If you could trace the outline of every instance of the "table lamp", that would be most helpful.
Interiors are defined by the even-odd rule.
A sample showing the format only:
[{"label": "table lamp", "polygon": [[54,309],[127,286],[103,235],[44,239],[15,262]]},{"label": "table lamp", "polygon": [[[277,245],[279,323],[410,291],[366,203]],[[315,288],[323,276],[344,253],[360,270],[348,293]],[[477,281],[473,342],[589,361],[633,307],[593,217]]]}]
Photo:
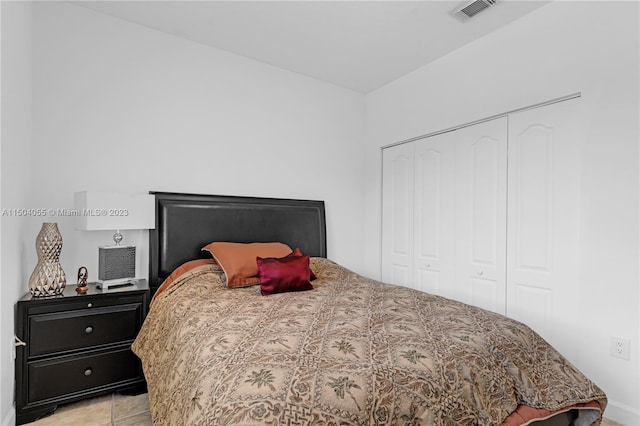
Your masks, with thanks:
[{"label": "table lamp", "polygon": [[131,284],[131,280],[135,278],[135,245],[120,245],[123,238],[120,230],[149,229],[155,228],[155,207],[153,195],[111,192],[82,191],[74,193],[74,204],[79,217],[78,229],[87,231],[108,230],[114,230],[114,245],[99,246],[99,262],[97,286],[105,291],[113,287]]}]

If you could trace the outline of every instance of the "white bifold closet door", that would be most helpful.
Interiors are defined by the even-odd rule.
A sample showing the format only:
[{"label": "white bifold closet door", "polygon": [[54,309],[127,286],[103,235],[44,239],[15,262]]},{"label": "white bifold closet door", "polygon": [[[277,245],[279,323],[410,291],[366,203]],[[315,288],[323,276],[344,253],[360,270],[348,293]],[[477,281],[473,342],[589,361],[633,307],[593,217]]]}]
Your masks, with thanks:
[{"label": "white bifold closet door", "polygon": [[414,266],[413,275],[414,287],[422,291],[456,299],[454,260],[454,242],[451,236],[455,232],[453,214],[455,207],[454,201],[455,163],[455,144],[449,132],[415,141],[415,180],[413,225],[414,233]]},{"label": "white bifold closet door", "polygon": [[455,242],[455,286],[458,292],[457,299],[476,306],[502,314],[506,314],[506,273],[507,159],[507,116],[494,120],[463,128],[451,133],[455,141],[455,205],[452,216],[455,216],[455,231],[451,237]]},{"label": "white bifold closet door", "polygon": [[384,247],[382,254],[382,281],[398,285],[413,287],[413,243],[414,239],[413,230],[414,202],[414,144],[408,143],[385,149],[383,153],[383,188],[384,200],[382,213],[384,223],[382,231],[382,239]]},{"label": "white bifold closet door", "polygon": [[505,312],[506,179],[507,143],[506,118],[501,118],[389,148],[383,150],[383,193],[382,280],[469,303],[501,313]]},{"label": "white bifold closet door", "polygon": [[585,126],[580,99],[574,99],[509,115],[509,126],[507,254],[507,315],[530,326],[570,359],[577,359],[575,342],[578,338],[572,327],[576,320],[580,302],[580,168],[581,148]]},{"label": "white bifold closet door", "polygon": [[576,337],[571,325],[578,316],[580,282],[580,164],[582,132],[585,127],[580,110],[580,100],[576,99],[518,112],[496,119],[384,149],[383,156],[382,280],[458,300],[515,318],[527,324],[567,355],[573,356]]},{"label": "white bifold closet door", "polygon": [[383,152],[383,180],[382,281],[417,289],[422,291],[454,298],[457,294],[454,287],[454,242],[451,236],[454,232],[454,182],[455,146],[447,133],[409,143],[387,148]]}]

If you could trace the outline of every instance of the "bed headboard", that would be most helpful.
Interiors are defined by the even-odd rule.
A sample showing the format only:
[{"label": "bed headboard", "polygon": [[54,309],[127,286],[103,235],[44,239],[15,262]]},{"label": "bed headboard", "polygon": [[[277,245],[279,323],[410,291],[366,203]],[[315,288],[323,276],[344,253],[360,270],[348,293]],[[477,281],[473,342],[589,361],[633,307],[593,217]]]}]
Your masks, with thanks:
[{"label": "bed headboard", "polygon": [[326,257],[326,231],[324,201],[263,198],[154,192],[149,192],[155,196],[155,229],[149,231],[150,262],[149,283],[153,294],[167,276],[177,267],[188,260],[211,257],[208,253],[200,251],[202,247],[213,241],[242,242],[283,242],[294,248],[299,247],[302,252],[311,256]]}]

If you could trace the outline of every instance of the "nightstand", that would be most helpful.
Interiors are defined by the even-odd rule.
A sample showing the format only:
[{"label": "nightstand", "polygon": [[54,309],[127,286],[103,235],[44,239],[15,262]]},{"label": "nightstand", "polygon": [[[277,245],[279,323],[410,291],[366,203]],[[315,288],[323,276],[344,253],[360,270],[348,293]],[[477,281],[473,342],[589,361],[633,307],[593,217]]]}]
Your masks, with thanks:
[{"label": "nightstand", "polygon": [[27,345],[16,347],[16,406],[17,424],[26,423],[56,409],[58,405],[116,391],[143,391],[146,386],[140,361],[130,348],[140,329],[147,312],[149,301],[149,288],[146,280],[134,280],[134,285],[120,287],[102,291],[90,282],[87,294],[77,294],[75,285],[67,285],[62,295],[42,298],[36,298],[28,294],[16,303],[16,336]]}]

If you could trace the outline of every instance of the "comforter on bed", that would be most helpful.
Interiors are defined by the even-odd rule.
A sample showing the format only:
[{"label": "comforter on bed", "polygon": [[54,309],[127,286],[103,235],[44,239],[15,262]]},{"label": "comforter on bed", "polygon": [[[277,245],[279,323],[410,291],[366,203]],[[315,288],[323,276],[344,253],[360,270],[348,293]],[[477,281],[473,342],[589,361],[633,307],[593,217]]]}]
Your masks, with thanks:
[{"label": "comforter on bed", "polygon": [[313,257],[310,265],[318,277],[311,291],[261,296],[259,286],[229,289],[224,286],[224,275],[205,264],[184,273],[157,295],[132,350],[143,360],[154,424],[185,425],[269,424],[273,425],[500,425],[519,407],[528,406],[551,412],[589,401],[596,409],[586,411],[582,424],[598,424],[607,401],[604,393],[533,331],[519,322],[475,307],[403,287],[384,284],[360,276],[328,260]]}]

